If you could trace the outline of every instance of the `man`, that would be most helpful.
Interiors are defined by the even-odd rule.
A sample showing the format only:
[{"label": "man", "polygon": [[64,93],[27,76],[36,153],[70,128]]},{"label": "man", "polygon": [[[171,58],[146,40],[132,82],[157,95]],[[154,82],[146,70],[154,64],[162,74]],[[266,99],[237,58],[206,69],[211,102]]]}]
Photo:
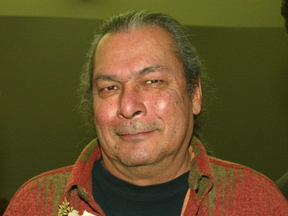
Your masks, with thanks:
[{"label": "man", "polygon": [[[275,182],[278,187],[286,198],[288,201],[288,173],[286,173],[279,179]],[[287,33],[288,33],[288,0],[283,0],[282,2],[281,13],[285,21],[285,25]]]},{"label": "man", "polygon": [[239,215],[288,215],[288,203],[272,182],[260,174],[248,168],[208,156],[198,138],[201,132],[202,86],[206,76],[201,76],[201,65],[196,53],[177,21],[163,14],[143,12],[132,12],[116,16],[104,22],[99,35],[95,37],[91,50],[87,70],[82,76],[82,98],[81,103],[88,120],[93,119],[98,137],[85,148],[74,166],[51,171],[36,177],[28,182],[16,193],[7,210],[6,215],[37,215],[41,214],[54,215],[88,215]]}]

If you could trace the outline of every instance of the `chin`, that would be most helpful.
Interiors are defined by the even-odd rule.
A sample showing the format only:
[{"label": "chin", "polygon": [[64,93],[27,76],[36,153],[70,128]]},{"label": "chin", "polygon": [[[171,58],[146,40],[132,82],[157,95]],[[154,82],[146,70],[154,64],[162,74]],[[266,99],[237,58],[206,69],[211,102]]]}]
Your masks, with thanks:
[{"label": "chin", "polygon": [[161,158],[163,157],[159,156],[153,159],[151,156],[147,156],[145,157],[140,157],[142,158],[136,157],[136,158],[134,157],[130,158],[132,157],[119,158],[119,160],[124,166],[129,167],[139,167],[152,166],[158,163],[163,159]]}]

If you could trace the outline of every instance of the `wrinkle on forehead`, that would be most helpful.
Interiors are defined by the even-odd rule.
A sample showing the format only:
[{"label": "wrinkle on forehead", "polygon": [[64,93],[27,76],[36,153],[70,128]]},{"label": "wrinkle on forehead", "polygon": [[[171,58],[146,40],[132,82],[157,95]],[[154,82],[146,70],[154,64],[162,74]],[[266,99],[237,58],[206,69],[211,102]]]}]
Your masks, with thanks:
[{"label": "wrinkle on forehead", "polygon": [[[107,33],[100,41],[95,51],[94,62],[94,68],[93,81],[102,80],[119,80],[121,75],[123,79],[130,79],[137,76],[142,76],[149,73],[160,70],[164,70],[171,72],[175,70],[174,67],[179,66],[177,62],[172,68],[166,68],[162,65],[167,65],[167,61],[170,62],[175,60],[180,63],[182,69],[182,64],[175,54],[175,43],[169,32],[158,26],[148,26],[143,28],[138,29],[127,32]],[[162,52],[158,52],[160,48]],[[151,57],[147,59],[147,55]],[[125,77],[122,76],[125,74]]]},{"label": "wrinkle on forehead", "polygon": [[[156,64],[154,65],[148,66],[138,71],[132,72],[126,76],[128,77],[126,78],[130,79],[135,76],[140,77],[144,76],[147,74],[156,72],[159,70],[167,69],[167,71],[169,71],[166,67],[158,64]],[[95,82],[100,80],[113,81],[117,81],[119,76],[120,75],[110,75],[105,73],[101,73],[101,72],[97,74],[94,74],[94,80]]]}]

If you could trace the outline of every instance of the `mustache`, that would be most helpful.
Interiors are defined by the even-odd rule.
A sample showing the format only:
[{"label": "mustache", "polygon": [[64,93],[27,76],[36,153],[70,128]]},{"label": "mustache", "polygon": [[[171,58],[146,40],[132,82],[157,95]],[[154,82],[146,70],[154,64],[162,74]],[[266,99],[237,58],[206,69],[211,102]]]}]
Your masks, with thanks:
[{"label": "mustache", "polygon": [[134,134],[146,132],[153,131],[159,129],[160,129],[160,127],[157,123],[153,122],[153,123],[150,122],[148,123],[140,121],[130,121],[132,122],[127,122],[120,125],[115,128],[114,130],[117,135],[121,135]]}]

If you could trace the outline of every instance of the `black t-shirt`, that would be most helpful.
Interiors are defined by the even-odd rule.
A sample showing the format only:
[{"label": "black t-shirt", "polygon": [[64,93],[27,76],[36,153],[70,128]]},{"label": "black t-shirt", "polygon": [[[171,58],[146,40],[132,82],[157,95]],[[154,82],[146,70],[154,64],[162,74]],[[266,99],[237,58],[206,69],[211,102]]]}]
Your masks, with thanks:
[{"label": "black t-shirt", "polygon": [[117,178],[108,172],[103,166],[100,159],[94,163],[92,176],[93,190],[93,196],[95,200],[100,206],[107,216],[162,216],[180,216],[185,196],[188,189],[188,180],[189,172],[187,172],[173,180],[162,184],[147,186],[137,186]]}]

